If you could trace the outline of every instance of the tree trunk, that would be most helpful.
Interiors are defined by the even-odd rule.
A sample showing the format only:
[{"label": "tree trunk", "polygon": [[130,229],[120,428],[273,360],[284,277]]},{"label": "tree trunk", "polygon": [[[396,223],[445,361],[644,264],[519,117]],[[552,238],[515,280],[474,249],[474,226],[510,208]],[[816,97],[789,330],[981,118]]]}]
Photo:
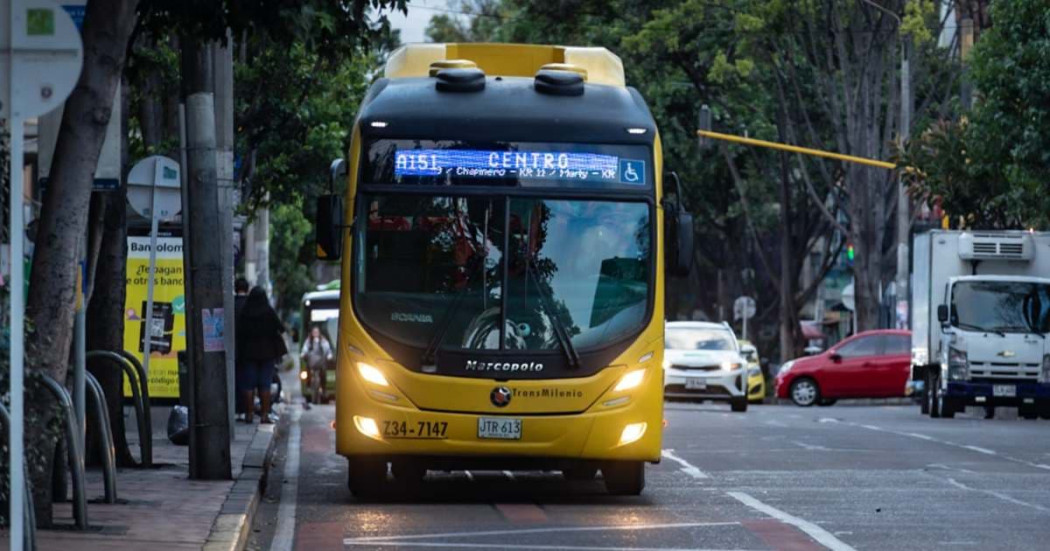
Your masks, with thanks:
[{"label": "tree trunk", "polygon": [[[67,100],[56,145],[49,186],[45,189],[36,240],[26,312],[35,330],[27,334],[27,358],[31,367],[64,382],[72,339],[75,278],[79,239],[85,238],[92,183],[123,66],[128,39],[135,23],[137,0],[93,0],[88,4],[82,32],[84,48],[83,66],[77,86]],[[34,498],[38,525],[45,527],[52,525],[49,469],[32,471]],[[26,424],[27,444],[52,458],[54,443],[43,427]],[[52,400],[40,400],[35,396],[26,402],[41,415],[26,418],[45,420],[50,418],[48,411]]]}]

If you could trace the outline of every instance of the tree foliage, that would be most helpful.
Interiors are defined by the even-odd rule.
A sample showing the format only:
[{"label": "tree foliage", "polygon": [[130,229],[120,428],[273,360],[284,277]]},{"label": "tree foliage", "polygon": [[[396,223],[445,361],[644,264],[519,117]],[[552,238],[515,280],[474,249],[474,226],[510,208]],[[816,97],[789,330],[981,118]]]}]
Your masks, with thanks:
[{"label": "tree foliage", "polygon": [[1050,9],[1040,0],[1000,0],[992,4],[992,27],[983,32],[972,53],[972,80],[979,96],[973,109],[956,119],[945,118],[933,122],[908,148],[905,161],[916,169],[912,174],[917,196],[940,197],[953,225],[959,227],[988,228],[1050,228],[1050,133],[1046,132],[1050,125]]}]

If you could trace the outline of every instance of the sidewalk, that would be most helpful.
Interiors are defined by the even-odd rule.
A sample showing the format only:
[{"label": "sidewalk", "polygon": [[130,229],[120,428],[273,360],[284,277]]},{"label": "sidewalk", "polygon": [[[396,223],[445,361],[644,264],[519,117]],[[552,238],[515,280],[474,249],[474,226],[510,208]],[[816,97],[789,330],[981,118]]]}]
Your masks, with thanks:
[{"label": "sidewalk", "polygon": [[[68,503],[55,504],[55,522],[64,526],[56,530],[40,530],[36,533],[40,550],[104,550],[109,551],[147,549],[151,551],[192,549],[233,550],[243,547],[260,492],[260,482],[264,476],[276,425],[267,425],[235,423],[236,438],[231,447],[234,481],[192,481],[188,479],[188,447],[172,445],[166,437],[166,423],[170,407],[154,407],[152,412],[154,469],[119,469],[117,476],[117,495],[119,503],[110,505],[97,502],[103,495],[103,477],[100,469],[89,469],[87,477],[88,513],[89,530],[81,532],[68,527],[73,527],[72,506]],[[132,454],[139,457],[138,437],[133,413],[126,421]],[[6,540],[0,546],[6,548]]]}]

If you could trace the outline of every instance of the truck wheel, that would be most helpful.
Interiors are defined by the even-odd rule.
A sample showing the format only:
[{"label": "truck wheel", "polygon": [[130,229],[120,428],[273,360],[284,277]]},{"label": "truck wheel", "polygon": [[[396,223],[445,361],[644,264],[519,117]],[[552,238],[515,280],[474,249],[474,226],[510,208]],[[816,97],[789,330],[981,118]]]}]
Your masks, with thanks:
[{"label": "truck wheel", "polygon": [[994,419],[995,415],[995,410],[994,406],[985,406],[984,411],[984,419],[988,420],[989,419]]},{"label": "truck wheel", "polygon": [[353,457],[348,460],[349,465],[348,488],[352,495],[360,499],[368,499],[378,496],[382,490],[387,478],[387,464],[385,460],[369,457]]},{"label": "truck wheel", "polygon": [[731,411],[736,412],[746,412],[748,408],[748,401],[745,395],[745,397],[731,399],[730,403],[731,407]]},{"label": "truck wheel", "polygon": [[645,478],[644,461],[617,461],[608,463],[602,466],[602,471],[608,493],[612,495],[628,495],[633,496],[640,495],[645,485]]},{"label": "truck wheel", "polygon": [[1039,416],[1038,411],[1033,407],[1020,407],[1018,411],[1019,416],[1027,420],[1036,420]]},{"label": "truck wheel", "polygon": [[926,399],[928,415],[932,418],[940,418],[939,399],[939,384],[937,374],[929,373],[927,378]]},{"label": "truck wheel", "polygon": [[809,407],[820,401],[820,391],[815,381],[810,378],[800,378],[792,383],[790,390],[790,395],[793,402],[800,407]]}]

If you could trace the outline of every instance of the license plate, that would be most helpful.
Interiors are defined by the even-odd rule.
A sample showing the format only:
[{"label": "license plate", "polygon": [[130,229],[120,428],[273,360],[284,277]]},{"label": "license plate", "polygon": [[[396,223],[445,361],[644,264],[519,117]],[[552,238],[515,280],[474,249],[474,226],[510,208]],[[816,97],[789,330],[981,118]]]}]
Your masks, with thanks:
[{"label": "license plate", "polygon": [[414,421],[416,422],[384,420],[382,421],[383,429],[383,437],[391,439],[405,438],[416,439],[443,439],[447,438],[447,433],[448,423],[441,421]]},{"label": "license plate", "polygon": [[706,390],[708,386],[705,381],[699,379],[687,378],[685,384],[685,389],[696,390]]},{"label": "license plate", "polygon": [[485,439],[521,440],[522,431],[522,420],[510,418],[489,418],[483,417],[478,419],[478,439]]},{"label": "license plate", "polygon": [[993,396],[1000,397],[1016,397],[1016,385],[993,385]]}]

